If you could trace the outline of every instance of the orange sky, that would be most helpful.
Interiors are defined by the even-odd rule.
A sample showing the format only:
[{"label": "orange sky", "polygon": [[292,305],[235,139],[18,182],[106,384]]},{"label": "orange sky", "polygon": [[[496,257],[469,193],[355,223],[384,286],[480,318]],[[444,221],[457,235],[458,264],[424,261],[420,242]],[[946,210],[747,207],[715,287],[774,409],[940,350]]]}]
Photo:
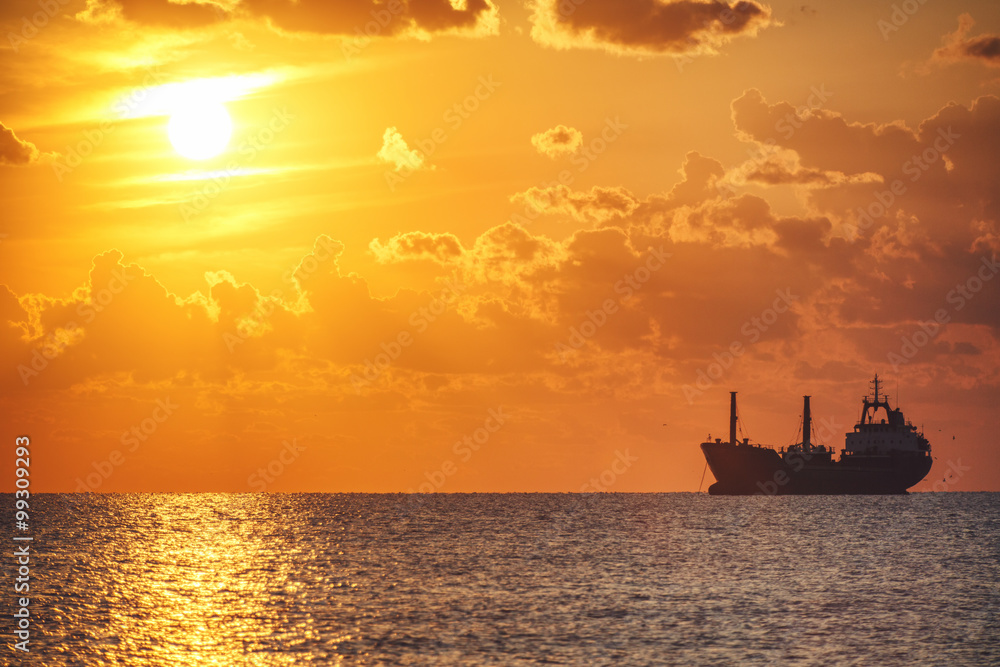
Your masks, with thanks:
[{"label": "orange sky", "polygon": [[[991,1],[750,3],[578,0],[517,2],[212,0],[201,2],[15,0],[0,7],[0,381],[3,439],[31,435],[33,491],[161,491],[695,491],[705,465],[697,443],[727,429],[728,392],[736,389],[750,438],[780,447],[795,441],[803,394],[809,394],[822,439],[840,449],[875,370],[930,440],[937,463],[920,490],[1000,490],[1000,344],[1000,264],[1000,6]],[[166,131],[172,113],[208,102],[222,103],[232,121],[232,137],[219,155],[195,161],[180,154]],[[0,489],[13,489],[13,456],[2,462]]]}]

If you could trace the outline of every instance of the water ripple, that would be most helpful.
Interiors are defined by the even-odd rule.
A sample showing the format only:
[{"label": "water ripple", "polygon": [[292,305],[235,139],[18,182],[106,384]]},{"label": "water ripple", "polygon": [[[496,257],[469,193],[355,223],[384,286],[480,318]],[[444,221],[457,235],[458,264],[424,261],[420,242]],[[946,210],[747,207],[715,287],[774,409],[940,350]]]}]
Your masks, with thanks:
[{"label": "water ripple", "polygon": [[39,496],[34,502],[37,529],[32,569],[32,651],[22,663],[55,667],[74,665],[289,665],[374,664],[979,665],[1000,664],[1000,494],[953,494],[882,497],[786,497],[712,498],[695,494],[324,495],[311,494]]}]

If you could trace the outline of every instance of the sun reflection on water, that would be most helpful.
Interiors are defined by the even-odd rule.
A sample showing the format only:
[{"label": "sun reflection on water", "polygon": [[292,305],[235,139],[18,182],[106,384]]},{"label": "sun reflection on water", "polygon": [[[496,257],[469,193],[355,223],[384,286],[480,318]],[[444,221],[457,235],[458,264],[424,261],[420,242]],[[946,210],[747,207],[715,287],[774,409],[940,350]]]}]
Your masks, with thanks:
[{"label": "sun reflection on water", "polygon": [[[287,612],[305,587],[303,582],[294,580],[290,560],[294,553],[275,559],[276,551],[288,546],[269,542],[244,519],[261,513],[261,498],[247,495],[173,496],[148,497],[153,525],[137,531],[134,524],[125,523],[119,544],[124,556],[120,567],[109,571],[108,589],[119,613],[112,615],[108,634],[119,644],[118,648],[150,665],[196,664],[201,665],[268,664],[296,664],[295,645],[315,644],[318,638],[311,618],[292,619]],[[274,602],[274,591],[283,602]]]}]

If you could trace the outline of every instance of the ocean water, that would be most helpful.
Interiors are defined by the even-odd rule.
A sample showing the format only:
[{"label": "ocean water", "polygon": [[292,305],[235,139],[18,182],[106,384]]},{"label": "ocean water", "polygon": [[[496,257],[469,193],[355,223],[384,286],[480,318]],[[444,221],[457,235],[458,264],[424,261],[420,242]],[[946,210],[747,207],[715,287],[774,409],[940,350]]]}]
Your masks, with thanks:
[{"label": "ocean water", "polygon": [[[943,493],[888,497],[709,497],[702,494],[240,495],[42,495],[31,498],[31,652],[13,651],[13,560],[8,546],[3,559],[5,611],[3,665],[190,665],[483,664],[646,665],[1000,665],[1000,494]],[[9,545],[15,531],[8,510],[1,521]]]}]

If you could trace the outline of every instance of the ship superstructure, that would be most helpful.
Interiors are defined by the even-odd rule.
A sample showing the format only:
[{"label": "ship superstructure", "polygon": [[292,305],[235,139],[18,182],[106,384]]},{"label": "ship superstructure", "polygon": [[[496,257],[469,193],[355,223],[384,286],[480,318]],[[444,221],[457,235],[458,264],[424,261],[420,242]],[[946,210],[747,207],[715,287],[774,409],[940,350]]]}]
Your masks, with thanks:
[{"label": "ship superstructure", "polygon": [[[880,396],[878,375],[874,375],[872,396],[864,396],[862,416],[852,432],[846,433],[846,442],[843,454],[847,456],[886,456],[895,453],[929,453],[930,447],[926,439],[911,422],[907,421],[898,407],[894,409],[889,405],[888,396]],[[879,408],[884,410],[884,416],[880,421],[876,421]]]}]

